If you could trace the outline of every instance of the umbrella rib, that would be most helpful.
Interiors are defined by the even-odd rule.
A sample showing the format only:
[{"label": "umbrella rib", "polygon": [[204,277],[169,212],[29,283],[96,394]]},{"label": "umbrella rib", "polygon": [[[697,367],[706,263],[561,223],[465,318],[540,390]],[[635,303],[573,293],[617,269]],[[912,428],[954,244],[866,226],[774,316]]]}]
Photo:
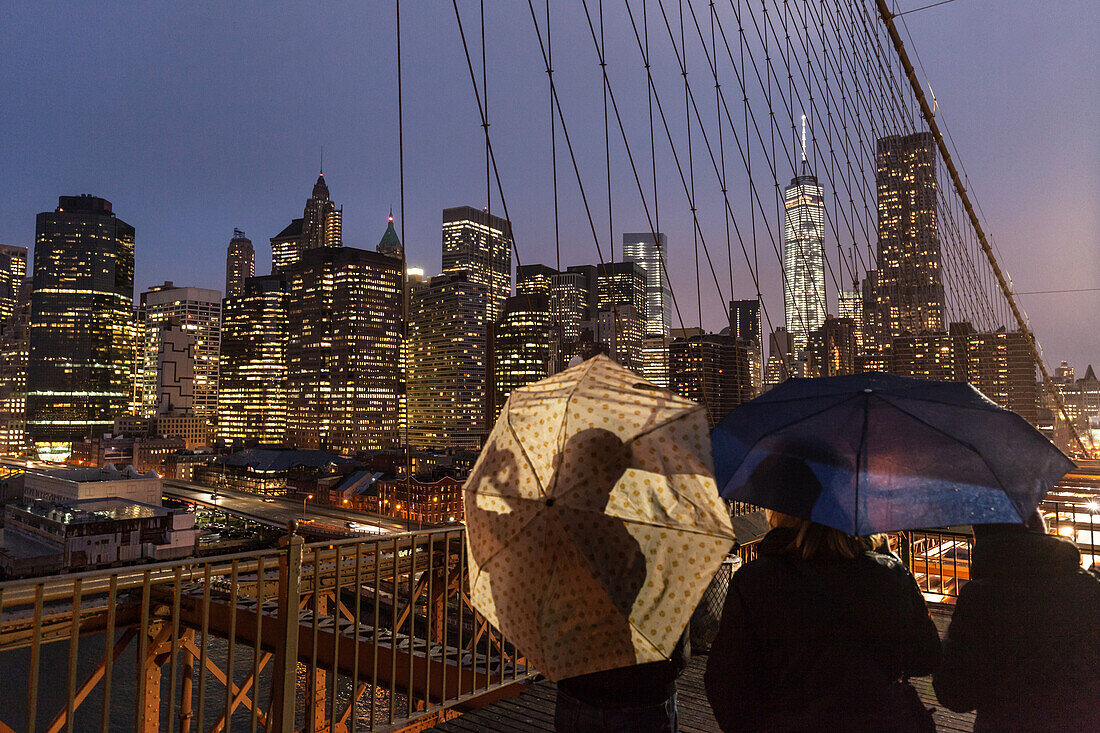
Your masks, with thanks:
[{"label": "umbrella rib", "polygon": [[[999,488],[1005,492],[1006,496],[1010,496],[1009,492],[986,458],[976,447],[966,440],[950,434],[909,411],[890,400],[878,395],[882,400],[904,414],[937,433],[949,438],[970,451],[980,459],[989,471],[991,476],[997,483]],[[1013,508],[1020,514],[1014,503]]]},{"label": "umbrella rib", "polygon": [[860,504],[859,500],[860,494],[860,477],[866,473],[861,467],[866,465],[867,457],[867,441],[869,421],[869,411],[870,395],[864,393],[863,423],[861,432],[861,436],[856,458],[855,489],[856,499],[854,509],[854,514],[852,519],[853,535],[858,535],[859,526]]},{"label": "umbrella rib", "polygon": [[[837,407],[846,402],[856,399],[859,395],[854,395],[850,394],[843,399],[828,405],[814,412],[800,416],[788,422],[775,426],[759,436],[753,443],[744,450],[741,462],[734,471],[730,475],[731,480],[735,472],[744,463],[744,459],[748,457],[761,441],[777,432],[791,427],[799,423],[817,416]],[[719,496],[725,489],[725,485],[719,488]],[[714,429],[716,430],[721,427],[721,423]]]},{"label": "umbrella rib", "polygon": [[[506,550],[513,539],[522,533],[537,519],[541,516],[541,512],[536,512],[533,516],[514,532],[505,539],[500,542],[500,549],[494,552],[482,562],[478,564],[481,572],[500,554]],[[471,587],[474,585],[472,581]]]},{"label": "umbrella rib", "polygon": [[668,419],[662,422],[649,427],[633,436],[623,443],[632,443],[645,436],[657,430],[665,427],[695,414],[705,409],[702,405],[697,404],[688,407],[675,416]]},{"label": "umbrella rib", "polygon": [[678,527],[651,521],[621,517],[613,515],[605,515],[627,523],[652,527],[660,529],[710,537],[722,538],[724,536],[713,531],[682,527]]},{"label": "umbrella rib", "polygon": [[506,415],[506,425],[513,438],[515,443],[520,447],[520,451],[524,459],[527,463],[531,471],[534,476],[540,492],[544,497],[547,493],[542,484],[533,462],[529,456],[523,443],[514,429],[511,420],[511,414],[509,411]]},{"label": "umbrella rib", "polygon": [[[563,412],[562,423],[556,438],[555,458],[560,457],[560,451],[562,443],[562,437],[566,430],[570,415],[570,406],[575,396],[583,383],[597,363],[598,359],[595,357],[588,360],[584,373],[579,377],[569,392]],[[556,466],[554,466],[554,471],[553,478],[549,486],[543,490],[543,495],[545,496],[550,494],[556,486],[559,474]]]}]

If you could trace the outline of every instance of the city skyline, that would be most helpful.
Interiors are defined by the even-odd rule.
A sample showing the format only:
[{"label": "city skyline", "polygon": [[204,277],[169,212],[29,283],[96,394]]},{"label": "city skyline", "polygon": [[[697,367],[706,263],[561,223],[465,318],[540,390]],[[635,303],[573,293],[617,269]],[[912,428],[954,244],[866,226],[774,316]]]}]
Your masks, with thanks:
[{"label": "city skyline", "polygon": [[[307,93],[302,109],[277,124],[261,112],[286,96],[270,84],[244,85],[265,61],[288,18],[264,18],[260,9],[245,6],[240,19],[219,26],[216,12],[202,25],[188,12],[174,11],[153,23],[143,11],[106,12],[119,34],[135,23],[142,28],[142,43],[115,48],[116,32],[80,47],[83,61],[101,65],[107,85],[130,101],[124,114],[114,108],[108,116],[62,64],[43,57],[58,43],[68,43],[86,16],[45,13],[41,23],[53,40],[4,30],[4,54],[45,63],[10,63],[0,75],[21,74],[12,104],[24,111],[0,121],[7,138],[23,141],[0,152],[10,182],[0,185],[0,244],[31,246],[34,213],[50,208],[57,196],[90,193],[111,200],[137,229],[137,291],[170,278],[184,285],[222,289],[224,280],[224,244],[237,226],[265,245],[298,207],[320,165],[320,146],[326,146],[326,177],[336,200],[346,204],[345,243],[371,249],[391,205],[409,247],[409,263],[438,273],[437,228],[441,209],[457,205],[485,205],[484,181],[469,173],[483,167],[475,106],[466,80],[426,54],[428,44],[439,44],[439,59],[462,53],[452,29],[429,34],[429,18],[408,17],[407,81],[426,90],[406,102],[407,177],[418,184],[406,190],[405,221],[401,221],[397,180],[391,8],[363,10],[359,30],[294,39],[277,68],[287,71],[286,85]],[[1096,187],[1096,141],[1079,135],[1079,120],[1096,117],[1095,81],[1085,77],[1094,51],[1083,31],[1095,9],[1085,4],[1042,11],[1019,2],[999,11],[1015,22],[983,27],[998,43],[966,44],[981,10],[961,3],[907,16],[941,114],[949,121],[962,161],[1008,271],[1022,291],[1090,287],[1100,273],[1095,257],[1098,207],[1083,193]],[[1062,314],[1100,308],[1100,293],[1031,295],[1020,298],[1049,359],[1085,364],[1100,350],[1100,335],[1075,333],[1076,320]],[[501,170],[522,264],[553,245],[552,213],[541,171],[528,188],[513,164]],[[500,160],[519,160],[516,116],[499,93],[490,105]],[[581,221],[562,221],[563,262],[594,261],[592,241]],[[675,252],[689,250],[691,218],[671,208],[662,213],[660,225]],[[614,234],[648,229],[645,213],[626,196],[617,197]],[[160,75],[174,64],[184,63],[208,84],[207,99],[182,82],[175,88]],[[139,74],[128,66],[170,28],[186,40],[165,43],[156,63]],[[670,281],[681,300],[695,301],[689,258],[680,258],[670,270]],[[241,49],[200,55],[209,44],[228,46],[225,35],[246,20],[257,30]],[[539,68],[527,63],[494,82],[500,92],[517,80],[539,83]],[[710,292],[704,294],[704,327],[719,329],[725,306]],[[88,132],[96,143],[78,154],[80,135],[59,144],[56,122]],[[323,91],[315,80],[344,56],[357,62]],[[612,64],[635,63],[622,39],[608,38]],[[1006,56],[1032,51],[1037,59],[1021,72],[1007,72]],[[350,43],[367,32],[376,51],[368,62]],[[528,39],[495,39],[498,61]],[[441,103],[455,111],[447,121],[429,120],[426,110]],[[579,63],[561,67],[563,81],[591,72]],[[761,281],[778,282],[777,262],[762,263]],[[776,289],[766,296],[772,327],[778,326]],[[256,272],[267,272],[268,248],[258,244]],[[226,71],[225,60],[251,55],[241,71]],[[739,271],[733,297],[751,297]],[[1036,51],[1054,37],[1061,39],[1053,56]],[[443,155],[457,162],[441,173],[433,161]],[[1014,139],[1012,156],[999,155],[1008,136]],[[62,111],[53,103],[59,93],[72,100]],[[184,111],[188,123],[162,123]],[[337,17],[317,28],[350,25]],[[980,86],[971,83],[978,75],[993,80]],[[594,141],[583,154],[598,157]],[[494,190],[492,212],[502,213]],[[429,170],[435,179],[429,187],[422,180]],[[1028,84],[1038,76],[1050,83]]]}]

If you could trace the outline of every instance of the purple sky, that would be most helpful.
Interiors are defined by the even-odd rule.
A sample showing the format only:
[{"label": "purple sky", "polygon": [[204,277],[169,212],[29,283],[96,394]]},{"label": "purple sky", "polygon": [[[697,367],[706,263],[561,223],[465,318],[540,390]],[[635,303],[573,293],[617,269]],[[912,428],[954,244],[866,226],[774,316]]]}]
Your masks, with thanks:
[{"label": "purple sky", "polygon": [[[225,249],[234,227],[244,228],[256,244],[258,272],[269,270],[271,237],[300,212],[317,172],[320,146],[333,198],[344,207],[346,245],[374,248],[390,205],[398,207],[393,3],[330,3],[308,8],[288,3],[74,4],[6,2],[0,13],[0,86],[5,92],[0,124],[0,243],[31,245],[35,213],[55,207],[57,196],[88,192],[110,199],[119,215],[137,228],[137,285],[139,290],[164,280],[222,289]],[[961,0],[905,18],[1003,260],[1019,291],[1100,287],[1100,177],[1098,49],[1100,3]],[[410,264],[438,271],[442,207],[485,202],[481,133],[450,2],[405,2],[406,236]],[[489,0],[491,127],[522,262],[555,263],[545,78],[525,2]],[[605,256],[608,244],[599,70],[578,2],[555,4],[555,68]],[[1064,357],[1079,367],[1100,359],[1100,292],[1020,296],[1053,368]],[[697,322],[691,220],[670,155],[659,149],[661,228],[669,235],[672,282],[686,325]],[[648,131],[638,53],[620,2],[608,6],[608,63],[629,134],[648,162]],[[701,223],[713,255],[723,298],[730,294],[721,200],[697,135],[695,160]],[[598,260],[567,159],[561,156],[561,265]],[[617,253],[622,232],[649,228],[620,142],[613,144],[613,223]],[[683,101],[667,42],[654,44],[658,86],[683,135]],[[780,284],[771,239],[758,236],[760,278],[774,326],[781,324]],[[730,185],[741,227],[749,227],[743,168],[727,138]],[[714,114],[712,84],[697,46],[688,60],[696,92]],[[721,302],[704,262],[702,307],[705,326],[721,327]],[[734,292],[739,298],[753,295],[747,266],[734,243]],[[476,3],[466,0],[464,21],[476,44]],[[732,98],[735,81],[722,80]]]}]

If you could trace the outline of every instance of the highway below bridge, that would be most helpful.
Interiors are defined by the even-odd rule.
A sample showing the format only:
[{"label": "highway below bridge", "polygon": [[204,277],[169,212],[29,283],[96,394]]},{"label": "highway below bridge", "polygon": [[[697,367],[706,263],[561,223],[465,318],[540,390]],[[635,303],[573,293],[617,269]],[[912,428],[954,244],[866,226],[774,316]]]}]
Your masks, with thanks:
[{"label": "highway below bridge", "polygon": [[[217,489],[172,479],[163,479],[163,493],[165,497],[216,509],[225,513],[275,528],[286,528],[289,523],[297,521],[300,533],[307,535],[349,537],[367,535],[393,534],[417,529],[416,523],[352,510],[277,497],[267,497],[235,490],[221,488]],[[353,523],[356,529],[348,528],[348,522]]]}]

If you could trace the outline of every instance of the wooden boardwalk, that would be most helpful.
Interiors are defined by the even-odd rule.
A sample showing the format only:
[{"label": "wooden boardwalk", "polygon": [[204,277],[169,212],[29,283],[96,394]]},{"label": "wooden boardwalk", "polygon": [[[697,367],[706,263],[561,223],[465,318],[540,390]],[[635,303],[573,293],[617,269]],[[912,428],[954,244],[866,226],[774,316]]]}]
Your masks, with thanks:
[{"label": "wooden boardwalk", "polygon": [[[543,680],[531,684],[520,696],[499,700],[479,710],[472,711],[430,729],[442,733],[509,733],[516,731],[553,732],[556,686],[551,681]],[[679,728],[682,733],[712,733],[719,730],[706,696],[703,680],[707,656],[695,655],[678,682],[678,702]],[[974,713],[957,714],[943,708],[936,699],[931,687],[931,677],[913,679],[913,683],[927,706],[933,708],[937,729],[949,733],[973,731]],[[935,607],[933,617],[942,635],[950,618],[950,607]]]}]

